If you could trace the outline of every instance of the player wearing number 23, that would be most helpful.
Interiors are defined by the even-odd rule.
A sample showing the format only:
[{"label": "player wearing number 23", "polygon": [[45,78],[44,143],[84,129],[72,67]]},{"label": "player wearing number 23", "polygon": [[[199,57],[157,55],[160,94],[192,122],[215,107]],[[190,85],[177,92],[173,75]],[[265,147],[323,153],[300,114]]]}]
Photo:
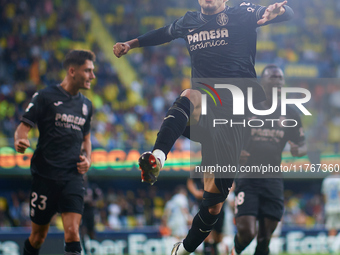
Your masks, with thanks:
[{"label": "player wearing number 23", "polygon": [[[30,215],[32,223],[31,235],[25,242],[23,255],[37,255],[47,235],[52,216],[57,212],[61,213],[64,228],[65,250],[65,255],[77,254],[81,253],[79,229],[84,203],[84,183],[83,174],[87,172],[91,163],[91,152],[90,125],[92,113],[92,104],[86,97],[79,93],[79,89],[90,89],[91,82],[95,77],[93,72],[95,57],[94,52],[82,50],[75,50],[69,52],[65,57],[63,65],[68,73],[60,85],[48,87],[35,93],[15,133],[15,148],[17,152],[22,153],[29,147],[28,133],[36,123],[40,134],[37,146],[31,161],[31,171],[33,178],[30,201]],[[81,148],[86,152],[81,156]]]}]

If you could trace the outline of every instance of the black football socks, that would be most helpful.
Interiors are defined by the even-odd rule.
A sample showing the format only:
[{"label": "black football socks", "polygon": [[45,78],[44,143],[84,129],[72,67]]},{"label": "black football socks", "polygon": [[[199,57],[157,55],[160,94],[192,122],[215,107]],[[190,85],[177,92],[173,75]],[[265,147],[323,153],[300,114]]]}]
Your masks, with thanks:
[{"label": "black football socks", "polygon": [[190,116],[194,108],[193,104],[191,102],[187,97],[182,96],[178,97],[171,107],[170,107],[162,124],[159,132],[158,132],[156,141],[153,150],[159,149],[159,150],[163,151],[166,156],[173,146],[175,142],[183,133],[185,129]]},{"label": "black football socks", "polygon": [[209,213],[209,208],[205,206],[201,205],[200,210],[196,215],[193,220],[192,226],[187,236],[183,241],[183,245],[185,249],[189,252],[194,252],[196,249],[204,240],[210,233],[218,220],[219,216],[219,214],[215,215]]},{"label": "black football socks", "polygon": [[65,243],[65,250],[64,255],[80,255],[81,253],[81,247],[80,242],[67,242],[69,243]]},{"label": "black football socks", "polygon": [[39,254],[39,250],[41,249],[37,249],[32,246],[29,241],[29,239],[26,239],[24,243],[24,250],[23,255],[37,255]]}]

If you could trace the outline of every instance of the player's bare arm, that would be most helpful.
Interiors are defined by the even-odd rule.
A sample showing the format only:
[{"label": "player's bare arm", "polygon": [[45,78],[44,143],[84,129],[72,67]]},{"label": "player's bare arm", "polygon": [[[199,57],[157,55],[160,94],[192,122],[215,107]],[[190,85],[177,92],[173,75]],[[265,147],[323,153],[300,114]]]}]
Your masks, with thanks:
[{"label": "player's bare arm", "polygon": [[77,169],[80,174],[85,174],[89,169],[91,165],[91,153],[92,151],[91,146],[90,133],[85,136],[84,135],[84,140],[82,146],[85,152],[85,155],[81,155],[79,156],[80,162],[77,163]]},{"label": "player's bare arm", "polygon": [[307,145],[304,143],[300,145],[298,145],[292,142],[293,141],[288,141],[288,142],[290,145],[290,151],[292,155],[292,156],[297,157],[301,157],[307,154]]},{"label": "player's bare arm", "polygon": [[17,128],[15,132],[14,138],[14,142],[15,150],[20,153],[24,153],[27,148],[30,147],[30,143],[28,139],[28,132],[30,131],[31,127],[31,126],[25,123],[21,122]]},{"label": "player's bare arm", "polygon": [[134,39],[123,43],[119,42],[114,45],[113,48],[113,52],[117,58],[119,58],[124,55],[128,53],[129,50],[135,48],[139,47],[139,43],[138,39]]},{"label": "player's bare arm", "polygon": [[285,13],[285,8],[283,7],[286,3],[287,5],[287,1],[283,1],[283,2],[273,4],[268,6],[265,12],[262,17],[257,23],[258,25],[262,25],[269,21],[270,21],[279,16]]}]

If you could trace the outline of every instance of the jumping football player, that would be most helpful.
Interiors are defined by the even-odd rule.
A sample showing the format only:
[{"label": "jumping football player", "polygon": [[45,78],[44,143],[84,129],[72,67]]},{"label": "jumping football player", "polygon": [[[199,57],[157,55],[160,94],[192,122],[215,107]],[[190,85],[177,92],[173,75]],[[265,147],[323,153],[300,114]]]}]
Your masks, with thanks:
[{"label": "jumping football player", "polygon": [[[226,6],[227,0],[199,0],[202,12],[188,12],[182,17],[165,27],[151,31],[130,41],[113,45],[113,52],[118,58],[126,54],[132,48],[158,45],[169,42],[177,38],[183,38],[186,42],[187,48],[190,54],[192,66],[192,78],[256,78],[254,65],[256,50],[256,29],[265,24],[289,20],[293,15],[291,8],[285,5],[287,1],[276,3],[267,7],[255,5],[244,2],[233,8]],[[167,155],[178,138],[183,134],[202,143],[202,165],[228,165],[237,166],[243,143],[243,137],[244,131],[241,125],[230,128],[219,127],[215,129],[211,124],[215,117],[225,116],[231,112],[230,104],[226,104],[222,107],[214,109],[208,107],[206,116],[201,118],[201,91],[194,89],[187,89],[181,93],[167,113],[159,132],[152,152],[147,152],[141,155],[139,162],[142,173],[142,178],[145,182],[154,183],[165,161]],[[218,219],[222,207],[233,181],[233,175],[228,178],[215,178],[212,174],[204,177],[204,194],[202,206],[193,220],[192,226],[183,242],[177,243],[172,250],[173,255],[191,254],[198,247],[209,234],[213,226]],[[244,90],[249,86],[254,87],[254,102],[262,102],[265,97],[261,87],[257,84],[250,85],[243,81],[237,81],[237,86]],[[228,93],[221,96],[223,101],[232,101]],[[207,142],[202,142],[199,138],[205,138]],[[192,125],[190,129],[186,125]],[[196,135],[192,135],[193,130]]]}]

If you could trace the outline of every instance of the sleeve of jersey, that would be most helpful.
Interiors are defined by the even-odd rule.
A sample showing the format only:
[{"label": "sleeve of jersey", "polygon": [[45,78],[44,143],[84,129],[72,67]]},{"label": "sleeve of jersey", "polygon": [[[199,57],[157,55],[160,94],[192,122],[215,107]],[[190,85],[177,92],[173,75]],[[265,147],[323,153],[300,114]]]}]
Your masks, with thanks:
[{"label": "sleeve of jersey", "polygon": [[21,119],[21,121],[31,126],[32,127],[34,127],[38,120],[39,119],[40,111],[39,109],[43,109],[43,103],[42,96],[41,92],[36,92],[32,97],[32,99],[28,106],[27,107],[24,114]]},{"label": "sleeve of jersey", "polygon": [[[262,18],[267,8],[266,6],[257,5],[250,3],[242,2],[239,7],[242,13],[243,13],[244,21],[245,21],[249,24],[250,23],[255,26],[260,26],[256,23]],[[292,9],[288,6],[284,6],[285,10],[285,13],[266,23],[261,26],[263,26],[264,25],[281,22],[289,20],[293,17],[294,13]]]},{"label": "sleeve of jersey", "polygon": [[92,103],[90,105],[90,110],[84,126],[84,130],[83,132],[84,136],[88,134],[90,132],[92,117],[93,112]]},{"label": "sleeve of jersey", "polygon": [[160,28],[156,30],[153,30],[142,35],[137,38],[139,42],[139,46],[142,47],[154,46],[159,45],[170,42],[171,41],[178,38],[182,37],[182,30],[183,30],[181,25],[183,22],[183,17],[177,20],[176,20],[170,25]]},{"label": "sleeve of jersey", "polygon": [[154,30],[150,31],[142,35],[137,38],[139,42],[139,46],[142,47],[154,46],[163,44],[171,41],[174,39],[170,33],[169,30],[170,25]]}]

